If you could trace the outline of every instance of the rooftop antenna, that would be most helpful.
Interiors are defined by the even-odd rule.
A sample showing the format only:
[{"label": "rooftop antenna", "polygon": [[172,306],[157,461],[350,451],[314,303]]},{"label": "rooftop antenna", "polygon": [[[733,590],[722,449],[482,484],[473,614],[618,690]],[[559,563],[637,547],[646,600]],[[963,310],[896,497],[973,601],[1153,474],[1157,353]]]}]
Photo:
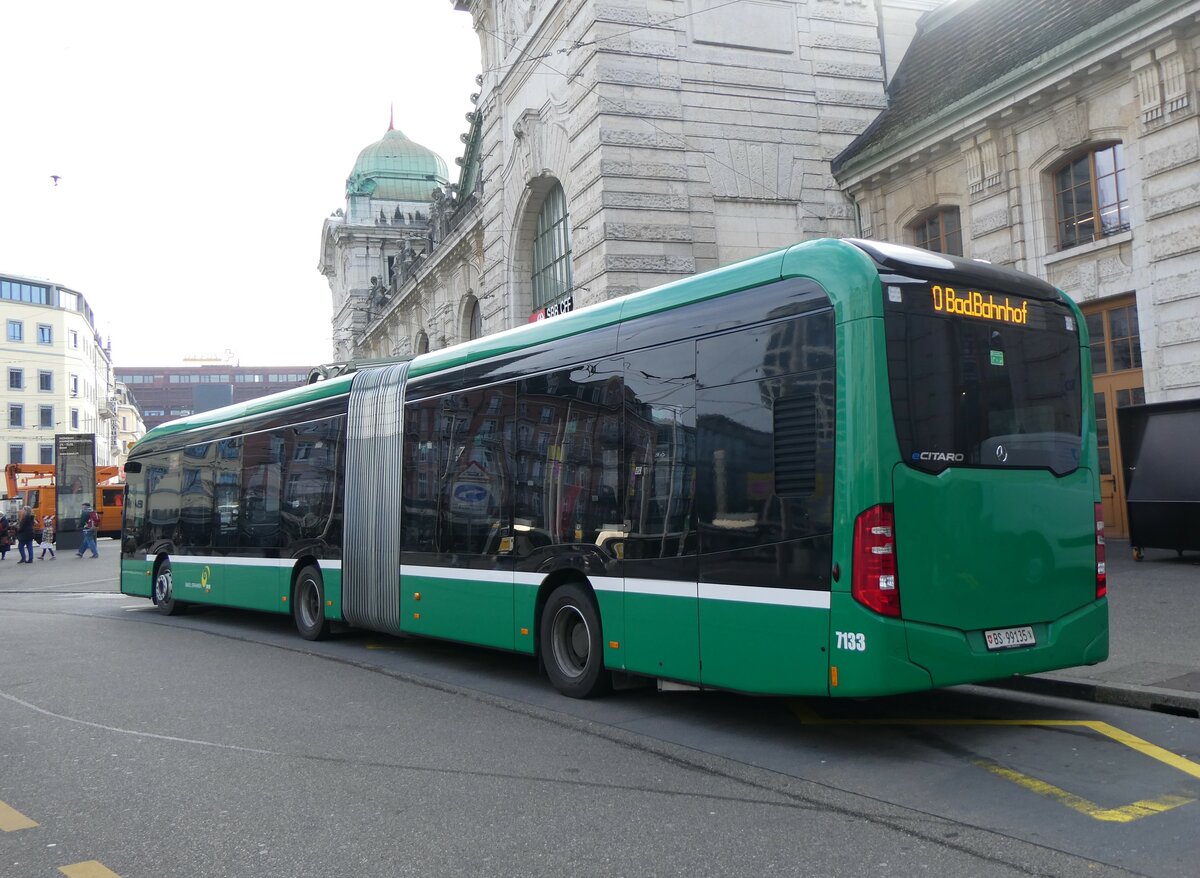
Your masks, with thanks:
[{"label": "rooftop antenna", "polygon": [[389,131],[394,130],[394,102],[390,103],[389,120]]}]

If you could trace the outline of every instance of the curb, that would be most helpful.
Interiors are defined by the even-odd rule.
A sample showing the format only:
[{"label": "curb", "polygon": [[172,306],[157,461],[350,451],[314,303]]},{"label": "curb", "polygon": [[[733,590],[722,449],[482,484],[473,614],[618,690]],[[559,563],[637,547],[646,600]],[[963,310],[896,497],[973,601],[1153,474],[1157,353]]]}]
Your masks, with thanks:
[{"label": "curb", "polygon": [[1200,694],[1133,684],[1088,681],[1055,677],[1033,676],[1016,676],[1011,678],[989,682],[985,686],[1047,696],[1073,699],[1153,711],[1191,718],[1200,718]]}]

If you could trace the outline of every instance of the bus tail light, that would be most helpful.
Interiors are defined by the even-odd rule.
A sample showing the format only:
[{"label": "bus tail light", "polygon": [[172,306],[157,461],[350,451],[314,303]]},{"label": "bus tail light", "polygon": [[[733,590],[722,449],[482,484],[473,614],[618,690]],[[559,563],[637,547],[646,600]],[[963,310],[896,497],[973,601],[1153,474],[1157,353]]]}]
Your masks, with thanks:
[{"label": "bus tail light", "polygon": [[852,595],[855,600],[881,615],[900,617],[900,597],[897,574],[895,543],[894,512],[891,504],[881,504],[868,509],[858,516],[855,526],[853,557]]},{"label": "bus tail light", "polygon": [[1107,592],[1105,544],[1102,512],[1102,504],[1096,502],[1095,509],[1096,572],[1096,583],[1095,594],[1096,600],[1105,597]]}]

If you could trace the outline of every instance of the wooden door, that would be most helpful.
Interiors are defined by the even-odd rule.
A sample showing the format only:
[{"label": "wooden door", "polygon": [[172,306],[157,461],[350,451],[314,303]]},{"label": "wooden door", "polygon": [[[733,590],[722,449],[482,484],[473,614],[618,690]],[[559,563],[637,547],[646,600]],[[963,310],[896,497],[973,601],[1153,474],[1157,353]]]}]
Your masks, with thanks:
[{"label": "wooden door", "polygon": [[1123,297],[1084,308],[1090,338],[1099,454],[1102,511],[1106,535],[1117,538],[1127,538],[1128,530],[1125,502],[1124,471],[1121,457],[1116,412],[1117,408],[1145,402],[1139,332],[1137,318],[1136,302],[1133,297]]}]

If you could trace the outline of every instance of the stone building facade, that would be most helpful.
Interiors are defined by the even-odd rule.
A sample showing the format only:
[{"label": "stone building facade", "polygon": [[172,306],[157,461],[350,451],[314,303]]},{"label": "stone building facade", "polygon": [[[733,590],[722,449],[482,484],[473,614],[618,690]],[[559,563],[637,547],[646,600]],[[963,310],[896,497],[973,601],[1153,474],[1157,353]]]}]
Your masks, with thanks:
[{"label": "stone building facade", "polygon": [[[397,356],[441,347],[722,265],[806,238],[856,233],[855,211],[830,172],[830,162],[885,106],[885,58],[902,58],[918,17],[940,0],[755,0],[733,4],[716,0],[451,0],[452,8],[470,14],[481,45],[482,70],[457,181],[438,190],[429,203],[428,254],[388,276],[385,261],[389,245],[374,227],[353,221],[353,209],[326,222],[321,263],[334,291],[335,358],[343,359]],[[342,270],[339,260],[357,248]]]},{"label": "stone building facade", "polygon": [[960,0],[926,16],[888,89],[888,109],[832,163],[836,179],[857,204],[864,235],[945,250],[1006,265],[1043,277],[1075,298],[1088,318],[1100,432],[1106,524],[1109,534],[1124,534],[1123,478],[1115,411],[1124,404],[1200,397],[1200,120],[1195,79],[1200,49],[1200,3],[1190,0]]}]

